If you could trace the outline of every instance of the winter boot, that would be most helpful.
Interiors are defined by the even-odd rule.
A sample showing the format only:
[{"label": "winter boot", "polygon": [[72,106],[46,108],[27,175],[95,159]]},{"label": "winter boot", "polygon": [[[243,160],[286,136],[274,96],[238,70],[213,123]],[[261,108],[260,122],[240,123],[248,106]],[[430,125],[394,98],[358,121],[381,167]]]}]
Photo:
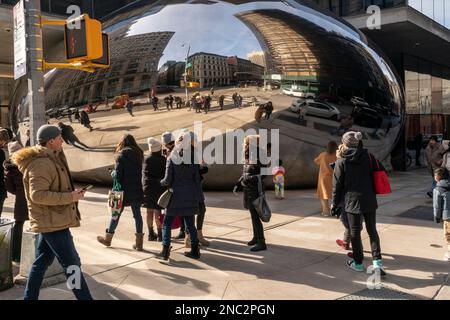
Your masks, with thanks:
[{"label": "winter boot", "polygon": [[161,252],[156,255],[157,257],[167,261],[168,259],[169,261],[170,253],[172,246],[163,245],[162,250]]},{"label": "winter boot", "polygon": [[257,244],[257,240],[254,236],[254,238],[251,239],[253,240],[251,240],[246,244],[249,246],[253,246]]},{"label": "winter boot", "polygon": [[194,259],[199,259],[200,257],[200,250],[198,242],[196,245],[192,245],[191,250],[190,252],[184,252],[185,256]]},{"label": "winter boot", "polygon": [[153,229],[154,228],[149,228],[148,241],[156,241],[157,239],[157,233],[156,235]]},{"label": "winter boot", "polygon": [[144,233],[136,233],[135,235],[136,239],[135,238],[135,243],[132,248],[138,251],[143,251],[143,243]]},{"label": "winter boot", "polygon": [[111,242],[114,235],[113,233],[109,233],[107,228],[106,231],[104,238],[103,236],[99,236],[97,237],[97,241],[104,245],[104,246],[109,247],[111,246]]},{"label": "winter boot", "polygon": [[191,246],[190,237],[188,233],[185,233],[184,244],[185,248],[191,248]]},{"label": "winter boot", "polygon": [[199,241],[201,246],[205,246],[206,247],[210,246],[210,242],[204,238],[203,233],[202,235],[202,230],[198,230],[198,239]]},{"label": "winter boot", "polygon": [[156,231],[158,232],[157,235],[157,242],[162,242],[162,229],[160,228]]},{"label": "winter boot", "polygon": [[258,240],[256,245],[249,250],[253,252],[268,250],[267,249],[267,248],[266,244],[264,240]]}]

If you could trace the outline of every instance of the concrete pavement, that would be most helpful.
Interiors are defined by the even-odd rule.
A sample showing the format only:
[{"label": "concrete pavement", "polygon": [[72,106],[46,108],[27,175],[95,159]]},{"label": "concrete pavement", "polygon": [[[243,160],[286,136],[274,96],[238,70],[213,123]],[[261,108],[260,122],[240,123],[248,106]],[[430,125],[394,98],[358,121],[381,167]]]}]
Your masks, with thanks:
[{"label": "concrete pavement", "polygon": [[[95,299],[190,299],[195,300],[212,299],[235,300],[270,299],[340,299],[367,289],[368,274],[351,272],[345,265],[348,259],[345,251],[336,246],[335,239],[342,237],[343,229],[338,219],[322,217],[319,213],[320,204],[315,197],[315,190],[297,190],[287,191],[285,201],[275,200],[273,191],[268,193],[273,214],[271,222],[265,225],[268,250],[252,254],[245,244],[252,236],[250,215],[242,207],[242,197],[236,198],[230,193],[206,193],[207,211],[204,232],[212,242],[211,247],[203,250],[201,259],[197,261],[186,258],[181,243],[174,243],[170,265],[162,263],[153,256],[160,248],[160,243],[144,241],[145,252],[136,252],[131,249],[134,237],[134,223],[129,208],[123,215],[111,248],[105,248],[96,242],[96,236],[104,231],[109,221],[105,203],[107,188],[93,188],[79,205],[83,216],[82,227],[72,230],[90,288]],[[431,200],[425,194],[431,181],[424,169],[390,175],[394,193],[379,199],[378,224],[384,261],[388,275],[382,282],[383,286],[410,295],[410,299],[450,299],[450,290],[447,282],[450,269],[450,263],[442,261],[445,250],[442,227],[432,221]],[[61,300],[75,299],[64,283],[41,290],[41,299]],[[22,299],[23,287],[17,286],[0,294],[0,299]],[[371,265],[370,250],[367,235],[364,230],[365,266]],[[14,196],[10,196],[5,203],[5,216],[11,216]],[[414,208],[415,219],[399,216]]]}]

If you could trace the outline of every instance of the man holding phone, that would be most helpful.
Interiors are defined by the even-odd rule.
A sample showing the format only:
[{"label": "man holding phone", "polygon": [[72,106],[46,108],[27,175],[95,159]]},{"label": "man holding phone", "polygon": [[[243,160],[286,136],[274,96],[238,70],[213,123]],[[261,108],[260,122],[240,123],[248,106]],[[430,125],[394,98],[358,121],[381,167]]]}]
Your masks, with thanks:
[{"label": "man holding phone", "polygon": [[63,141],[60,130],[57,126],[43,125],[37,133],[38,146],[23,149],[13,154],[11,158],[12,162],[17,165],[23,176],[23,182],[29,210],[31,230],[39,235],[36,250],[36,257],[31,269],[25,291],[24,300],[38,300],[40,288],[47,268],[52,264],[55,256],[64,269],[67,277],[71,277],[73,272],[79,271],[79,286],[70,284],[77,299],[82,300],[93,300],[81,270],[81,262],[74,245],[73,239],[69,229],[80,226],[80,215],[78,209],[78,201],[84,197],[85,190],[81,189],[75,190],[66,159],[62,147]]}]

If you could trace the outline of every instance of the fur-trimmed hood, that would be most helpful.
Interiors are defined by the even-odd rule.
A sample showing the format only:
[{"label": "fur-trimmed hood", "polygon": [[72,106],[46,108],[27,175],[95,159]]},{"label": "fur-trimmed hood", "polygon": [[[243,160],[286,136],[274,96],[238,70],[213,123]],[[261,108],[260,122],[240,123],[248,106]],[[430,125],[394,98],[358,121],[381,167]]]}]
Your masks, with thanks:
[{"label": "fur-trimmed hood", "polygon": [[30,147],[22,149],[14,153],[11,157],[11,162],[17,166],[22,173],[28,167],[31,162],[37,158],[55,158],[55,156],[58,152],[53,151],[47,148],[40,146]]}]

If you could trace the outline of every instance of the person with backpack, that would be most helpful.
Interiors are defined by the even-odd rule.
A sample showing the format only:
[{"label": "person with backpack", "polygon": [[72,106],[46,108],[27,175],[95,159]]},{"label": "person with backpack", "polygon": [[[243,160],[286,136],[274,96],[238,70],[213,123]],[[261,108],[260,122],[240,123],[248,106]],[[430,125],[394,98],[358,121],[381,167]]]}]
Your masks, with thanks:
[{"label": "person with backpack", "polygon": [[362,219],[364,220],[368,234],[370,239],[374,270],[379,270],[382,276],[385,275],[383,267],[379,235],[376,228],[376,211],[378,206],[375,188],[374,186],[372,162],[371,157],[374,158],[366,149],[362,148],[362,133],[350,131],[343,135],[342,142],[337,151],[337,159],[333,175],[332,213],[342,205],[342,209],[347,214],[350,230],[351,245],[353,250],[353,259],[347,262],[347,266],[352,270],[358,272],[364,272],[364,264],[363,266],[364,255],[361,237]]},{"label": "person with backpack", "polygon": [[134,104],[128,97],[125,105],[125,107],[126,109],[132,117],[134,117],[133,112]]}]

